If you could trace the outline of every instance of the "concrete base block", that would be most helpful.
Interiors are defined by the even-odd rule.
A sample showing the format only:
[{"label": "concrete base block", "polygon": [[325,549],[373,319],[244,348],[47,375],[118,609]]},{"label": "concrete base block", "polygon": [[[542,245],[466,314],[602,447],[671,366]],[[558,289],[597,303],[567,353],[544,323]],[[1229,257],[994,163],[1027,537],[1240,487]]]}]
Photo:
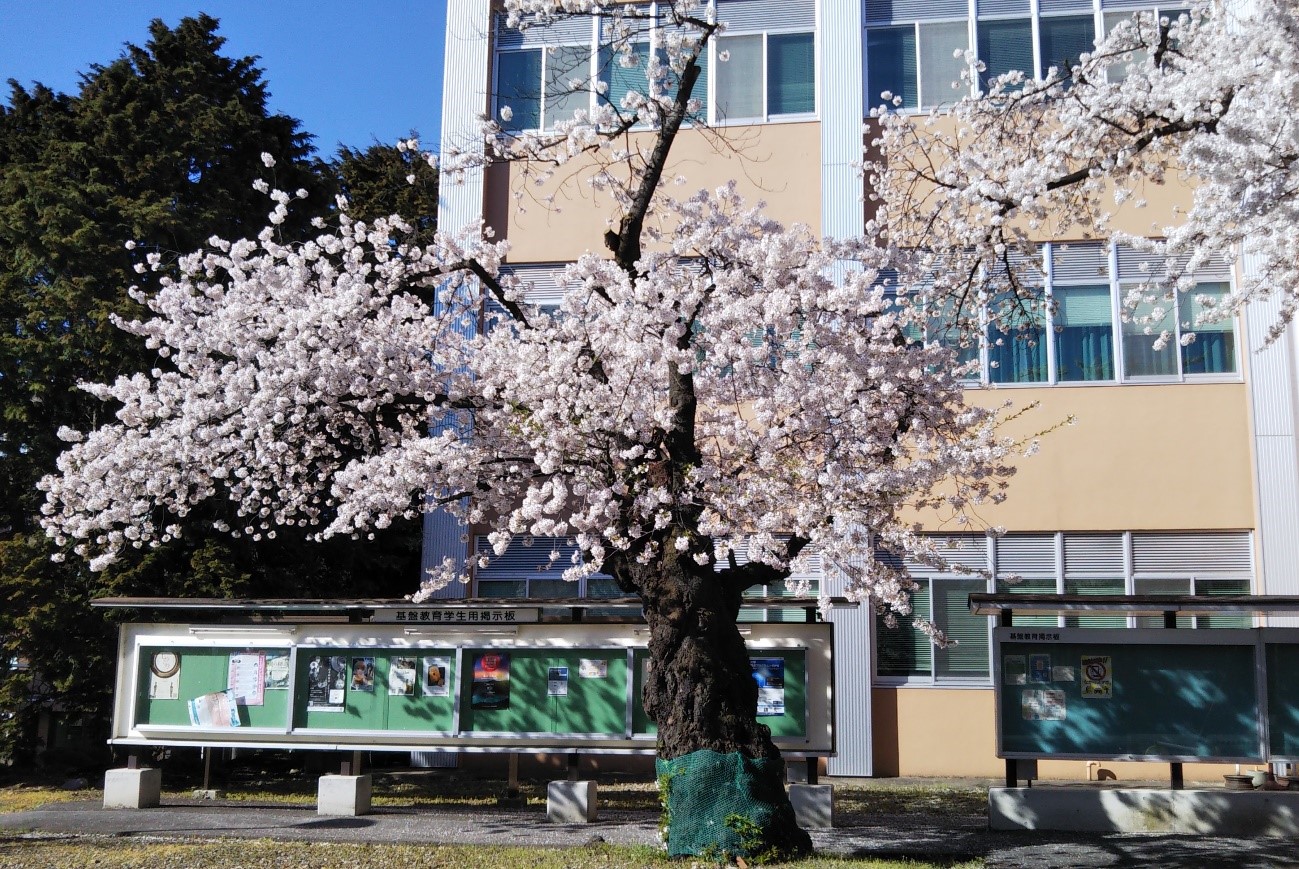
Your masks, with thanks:
[{"label": "concrete base block", "polygon": [[833,786],[827,785],[791,784],[789,788],[789,796],[799,826],[808,829],[825,829],[833,827]]},{"label": "concrete base block", "polygon": [[157,807],[160,803],[161,777],[161,770],[149,768],[121,768],[106,771],[103,804],[105,809],[124,808],[137,809]]},{"label": "concrete base block", "polygon": [[594,781],[576,781],[562,780],[549,782],[547,797],[547,814],[550,821],[556,823],[590,823],[597,819],[597,787]]},{"label": "concrete base block", "polygon": [[369,774],[357,776],[339,775],[322,775],[318,782],[318,814],[333,816],[356,816],[368,814],[371,810],[372,788],[372,778]]},{"label": "concrete base block", "polygon": [[1231,791],[1224,789],[1156,789],[1036,786],[1031,788],[990,788],[989,793],[989,826],[995,830],[1025,830],[1183,833],[1243,837],[1270,836],[1299,837],[1299,792],[1279,791]]}]

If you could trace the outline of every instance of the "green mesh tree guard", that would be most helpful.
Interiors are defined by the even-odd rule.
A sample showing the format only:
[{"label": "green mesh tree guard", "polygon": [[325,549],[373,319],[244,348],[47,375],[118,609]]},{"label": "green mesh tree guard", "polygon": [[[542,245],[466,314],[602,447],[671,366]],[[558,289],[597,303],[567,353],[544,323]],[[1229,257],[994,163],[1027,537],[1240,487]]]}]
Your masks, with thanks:
[{"label": "green mesh tree guard", "polygon": [[669,857],[700,856],[719,858],[725,855],[775,859],[810,853],[811,837],[798,827],[784,788],[784,763],[780,758],[752,759],[740,754],[701,750],[669,760],[658,759],[655,766],[665,797],[668,828],[667,845]]}]

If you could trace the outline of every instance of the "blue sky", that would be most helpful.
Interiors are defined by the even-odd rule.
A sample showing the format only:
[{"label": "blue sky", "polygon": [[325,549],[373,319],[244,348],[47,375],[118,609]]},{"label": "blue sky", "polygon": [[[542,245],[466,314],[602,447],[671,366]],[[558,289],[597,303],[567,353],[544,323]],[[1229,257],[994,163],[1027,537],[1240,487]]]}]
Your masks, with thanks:
[{"label": "blue sky", "polygon": [[[157,17],[173,27],[183,17],[205,12],[220,20],[226,56],[257,55],[270,90],[270,110],[296,117],[324,157],[334,154],[338,143],[364,148],[375,140],[393,142],[418,129],[425,148],[435,148],[439,135],[443,39],[447,0],[0,0],[0,84],[12,78],[27,88],[36,80],[60,92],[75,93],[82,73],[93,63],[107,64],[121,55],[125,42],[141,45],[148,40],[148,22]],[[0,87],[0,100],[8,101],[9,87]]]}]

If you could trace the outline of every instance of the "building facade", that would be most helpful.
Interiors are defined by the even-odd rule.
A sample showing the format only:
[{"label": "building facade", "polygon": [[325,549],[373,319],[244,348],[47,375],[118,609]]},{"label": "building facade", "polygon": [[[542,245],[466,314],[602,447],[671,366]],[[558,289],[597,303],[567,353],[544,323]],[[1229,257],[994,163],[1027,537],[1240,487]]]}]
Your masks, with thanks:
[{"label": "building facade", "polygon": [[[1155,351],[1148,336],[1118,315],[1124,287],[1141,280],[1149,266],[1136,251],[1070,238],[1042,237],[1039,284],[1053,311],[1031,325],[1035,342],[1003,341],[994,328],[971,354],[979,373],[966,393],[970,402],[1037,403],[1024,431],[1040,430],[1073,416],[1076,422],[1048,435],[1039,454],[1022,462],[1006,503],[979,513],[984,527],[1005,527],[1005,537],[934,527],[953,560],[986,571],[989,579],[916,570],[915,608],[961,642],[939,650],[913,628],[887,629],[865,608],[835,612],[839,755],[828,770],[843,775],[997,775],[988,618],[969,615],[965,597],[974,590],[1091,593],[1299,594],[1298,348],[1293,329],[1276,345],[1262,348],[1275,303],[1262,303],[1239,318],[1198,332],[1196,342]],[[1071,62],[1108,28],[1137,9],[1177,14],[1174,6],[1114,0],[711,0],[711,12],[729,25],[706,59],[701,111],[718,135],[688,130],[677,143],[672,170],[700,188],[734,179],[741,193],[787,224],[801,222],[823,237],[852,237],[864,231],[863,125],[883,90],[898,96],[898,111],[921,111],[956,97],[957,51],[975,50],[993,75],[1013,68],[1039,72]],[[540,128],[634,87],[638,70],[609,64],[598,21],[582,20],[519,33],[502,29],[489,0],[456,0],[448,13],[442,147],[475,148],[479,114],[503,118],[514,129]],[[498,163],[443,188],[439,224],[447,230],[480,218],[511,245],[508,268],[533,281],[535,302],[546,305],[559,291],[553,277],[564,263],[600,246],[608,211],[581,183],[581,168],[538,188],[514,166]],[[508,553],[463,587],[443,593],[545,597],[575,592]],[[466,558],[478,543],[444,515],[433,512],[426,521],[425,564]],[[1119,213],[1117,226],[1137,233],[1170,222],[1190,191],[1173,183],[1149,194],[1145,210]],[[1251,264],[1247,256],[1197,272],[1197,296],[1223,293]],[[1082,778],[1088,769],[1076,762],[1041,765],[1045,777]],[[814,578],[826,593],[837,589],[833,567],[825,564]],[[1136,626],[1137,620],[1090,617],[1068,623]],[[1195,314],[1190,293],[1170,328]],[[591,579],[581,592],[597,597],[612,590]],[[1200,618],[1197,629],[1241,623]],[[662,35],[646,32],[646,57]],[[1119,777],[1152,774],[1132,767]],[[553,192],[564,207],[545,207]]]}]

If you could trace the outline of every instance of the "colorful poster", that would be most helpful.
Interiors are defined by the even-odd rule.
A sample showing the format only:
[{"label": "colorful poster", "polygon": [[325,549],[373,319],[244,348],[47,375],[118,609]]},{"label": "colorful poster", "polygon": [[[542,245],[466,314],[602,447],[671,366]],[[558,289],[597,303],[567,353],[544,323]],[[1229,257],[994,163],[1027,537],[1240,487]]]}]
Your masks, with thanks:
[{"label": "colorful poster", "polygon": [[579,677],[586,679],[597,678],[602,679],[607,677],[608,667],[608,661],[604,659],[579,659]]},{"label": "colorful poster", "polygon": [[264,652],[242,652],[229,655],[227,687],[237,702],[249,706],[264,706],[264,698],[266,667],[266,657]]},{"label": "colorful poster", "polygon": [[547,690],[548,696],[567,696],[568,692],[569,667],[549,667],[548,674]]},{"label": "colorful poster", "polygon": [[1095,699],[1107,699],[1112,697],[1113,691],[1113,675],[1110,656],[1082,656],[1081,661],[1082,680],[1081,695],[1086,698]]},{"label": "colorful poster", "polygon": [[471,709],[503,709],[509,707],[509,654],[502,652],[490,652],[475,656],[473,664],[473,681],[471,693]]},{"label": "colorful poster", "polygon": [[289,686],[289,672],[290,656],[287,651],[274,651],[266,653],[265,690],[287,690]]},{"label": "colorful poster", "polygon": [[156,652],[151,656],[150,667],[149,698],[174,700],[179,699],[179,687],[181,662],[180,656],[176,652],[166,650]]},{"label": "colorful poster", "polygon": [[352,658],[350,690],[366,693],[374,693],[375,689],[374,681],[375,677],[375,671],[374,658],[370,656]]},{"label": "colorful poster", "polygon": [[1025,685],[1027,680],[1026,658],[1022,655],[1007,655],[1003,657],[1002,678],[1004,685]]},{"label": "colorful poster", "polygon": [[231,690],[203,694],[187,702],[190,721],[193,726],[211,728],[232,728],[241,726],[236,699]]},{"label": "colorful poster", "polygon": [[345,691],[348,675],[346,658],[342,656],[315,656],[310,659],[308,666],[308,711],[329,712],[343,712],[345,704]]},{"label": "colorful poster", "polygon": [[757,658],[750,660],[753,675],[758,687],[757,716],[782,716],[785,712],[784,669],[784,660],[779,658]]},{"label": "colorful poster", "polygon": [[1028,658],[1028,681],[1032,683],[1050,683],[1052,672],[1051,658],[1050,654],[1030,654]]},{"label": "colorful poster", "polygon": [[448,681],[450,665],[450,658],[440,657],[425,657],[423,661],[424,669],[423,692],[424,696],[449,696],[449,686]]},{"label": "colorful poster", "polygon": [[417,677],[417,667],[415,658],[402,657],[392,659],[389,672],[388,691],[389,696],[414,696]]}]

